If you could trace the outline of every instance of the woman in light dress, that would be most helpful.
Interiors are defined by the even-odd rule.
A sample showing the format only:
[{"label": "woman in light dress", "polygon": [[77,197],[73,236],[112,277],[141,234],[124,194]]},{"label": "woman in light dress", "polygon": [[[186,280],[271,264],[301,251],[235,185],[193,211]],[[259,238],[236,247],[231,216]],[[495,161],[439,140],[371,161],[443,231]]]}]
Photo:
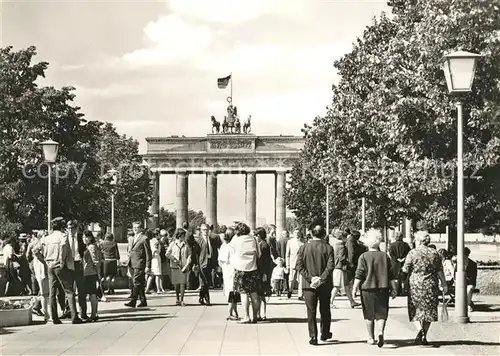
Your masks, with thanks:
[{"label": "woman in light dress", "polygon": [[42,238],[47,235],[46,231],[41,230],[37,232],[36,236],[30,244],[29,248],[32,254],[33,258],[33,266],[34,274],[39,286],[40,290],[40,294],[39,299],[41,303],[41,311],[43,314],[45,321],[48,321],[49,317],[48,299],[49,295],[49,286],[47,266],[44,260],[43,251]]},{"label": "woman in light dress", "polygon": [[178,229],[175,233],[175,240],[171,242],[167,249],[166,254],[167,259],[170,260],[170,264],[172,284],[174,285],[176,296],[176,305],[185,306],[184,299],[185,288],[188,280],[188,276],[191,260],[191,249],[185,241],[186,237],[186,231],[182,229]]},{"label": "woman in light dress", "polygon": [[239,293],[234,291],[234,269],[231,264],[231,259],[235,253],[229,243],[230,243],[234,235],[234,229],[228,228],[224,234],[223,243],[219,249],[218,258],[219,265],[222,270],[223,277],[224,295],[228,298],[229,314],[226,320],[238,320],[239,318],[237,307],[237,303],[242,301]]},{"label": "woman in light dress", "polygon": [[165,293],[163,286],[162,273],[162,265],[160,251],[161,253],[161,246],[158,238],[155,234],[150,240],[150,246],[152,253],[151,266],[151,270],[150,274],[148,278],[146,289],[146,293],[150,293],[151,285],[154,278],[157,292],[159,294]]}]

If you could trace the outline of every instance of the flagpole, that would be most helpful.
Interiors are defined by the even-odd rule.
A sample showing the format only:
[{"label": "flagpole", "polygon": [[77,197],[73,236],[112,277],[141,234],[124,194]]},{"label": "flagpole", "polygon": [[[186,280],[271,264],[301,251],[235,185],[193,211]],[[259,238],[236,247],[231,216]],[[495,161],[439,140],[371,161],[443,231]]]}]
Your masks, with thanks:
[{"label": "flagpole", "polygon": [[230,83],[231,81],[230,92],[231,102],[234,106],[233,101],[233,82],[232,71],[230,74]]}]

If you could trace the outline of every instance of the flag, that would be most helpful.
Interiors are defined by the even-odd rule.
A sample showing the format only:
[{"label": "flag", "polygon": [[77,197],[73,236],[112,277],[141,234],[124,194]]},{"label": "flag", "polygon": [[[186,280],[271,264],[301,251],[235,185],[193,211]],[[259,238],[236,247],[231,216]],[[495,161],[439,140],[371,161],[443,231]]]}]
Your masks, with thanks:
[{"label": "flag", "polygon": [[218,78],[217,81],[217,85],[219,89],[224,89],[228,86],[229,82],[231,79],[231,75],[228,76],[223,78]]}]

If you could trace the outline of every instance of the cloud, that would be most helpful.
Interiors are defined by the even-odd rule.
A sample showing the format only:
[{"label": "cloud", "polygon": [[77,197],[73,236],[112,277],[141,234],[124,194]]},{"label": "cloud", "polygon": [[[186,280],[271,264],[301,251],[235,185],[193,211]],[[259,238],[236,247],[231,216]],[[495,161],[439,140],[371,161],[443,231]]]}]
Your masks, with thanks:
[{"label": "cloud", "polygon": [[149,22],[143,30],[146,38],[151,46],[128,53],[123,56],[124,61],[128,64],[137,66],[152,65],[167,65],[172,64],[181,60],[189,60],[201,56],[209,48],[213,41],[215,34],[208,26],[189,24],[178,14],[169,14],[171,15],[162,16],[156,21]]},{"label": "cloud", "polygon": [[90,96],[94,97],[115,98],[126,96],[131,96],[140,94],[143,90],[139,87],[134,85],[112,84],[104,87],[92,88],[75,85],[76,93],[79,97],[90,97]]},{"label": "cloud", "polygon": [[308,13],[311,8],[311,0],[214,0],[168,0],[167,2],[171,11],[186,17],[213,23],[236,24],[248,21],[266,15],[276,15],[284,17],[301,17]]}]

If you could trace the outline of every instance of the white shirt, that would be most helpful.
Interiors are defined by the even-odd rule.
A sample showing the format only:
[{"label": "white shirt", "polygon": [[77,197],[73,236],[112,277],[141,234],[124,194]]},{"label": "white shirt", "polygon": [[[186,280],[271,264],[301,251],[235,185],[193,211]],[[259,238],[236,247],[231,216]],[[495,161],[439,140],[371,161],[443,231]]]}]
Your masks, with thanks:
[{"label": "white shirt", "polygon": [[256,240],[255,237],[247,235],[242,235],[240,236],[234,236],[229,245],[233,248],[234,254],[231,263],[235,270],[250,272],[251,271],[257,270],[257,260],[260,256],[260,249],[259,245]]},{"label": "white shirt", "polygon": [[12,246],[10,244],[6,244],[3,248],[3,262],[6,266],[8,258],[9,259],[11,259],[14,254],[14,250]]},{"label": "white shirt", "polygon": [[77,234],[70,231],[68,233],[68,238],[70,245],[72,253],[72,255],[74,259],[74,261],[81,261],[82,257],[80,255],[78,251],[78,247]]}]

